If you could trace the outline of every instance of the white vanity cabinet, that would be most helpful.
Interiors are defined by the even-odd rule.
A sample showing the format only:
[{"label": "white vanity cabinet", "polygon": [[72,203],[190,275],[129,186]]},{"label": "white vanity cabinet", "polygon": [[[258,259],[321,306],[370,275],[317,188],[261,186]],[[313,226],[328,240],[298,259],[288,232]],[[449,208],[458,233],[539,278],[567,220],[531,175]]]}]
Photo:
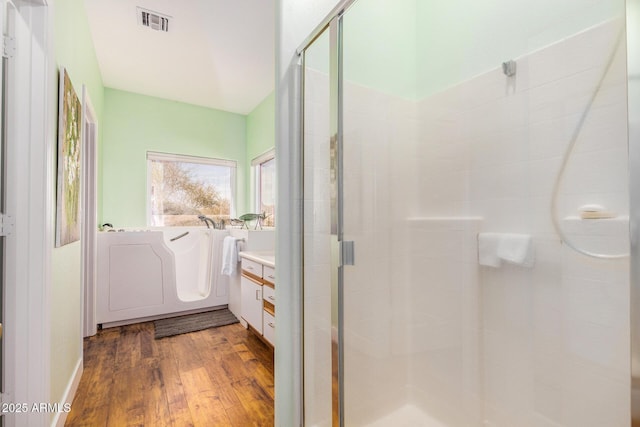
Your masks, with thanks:
[{"label": "white vanity cabinet", "polygon": [[275,342],[275,271],[273,255],[262,255],[250,252],[240,252],[242,273],[241,277],[241,316],[256,333],[273,346]]}]

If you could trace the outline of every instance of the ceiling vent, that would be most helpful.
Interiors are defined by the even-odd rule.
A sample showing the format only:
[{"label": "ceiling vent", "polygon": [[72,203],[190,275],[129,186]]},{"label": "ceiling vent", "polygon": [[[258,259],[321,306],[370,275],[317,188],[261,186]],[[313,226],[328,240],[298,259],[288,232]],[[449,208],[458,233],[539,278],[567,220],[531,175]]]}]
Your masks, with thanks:
[{"label": "ceiling vent", "polygon": [[154,30],[168,32],[169,28],[169,21],[171,17],[149,10],[139,7],[137,7],[138,24],[142,26],[150,28]]}]

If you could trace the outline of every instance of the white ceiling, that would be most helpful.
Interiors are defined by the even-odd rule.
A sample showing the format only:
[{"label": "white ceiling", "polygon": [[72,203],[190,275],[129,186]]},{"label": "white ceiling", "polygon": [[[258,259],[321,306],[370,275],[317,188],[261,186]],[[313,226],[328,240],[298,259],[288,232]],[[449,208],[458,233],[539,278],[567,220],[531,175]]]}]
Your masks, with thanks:
[{"label": "white ceiling", "polygon": [[[104,85],[108,87],[243,114],[251,112],[274,88],[275,0],[85,0],[87,13]],[[138,25],[136,10],[137,6],[170,16],[169,32],[165,33]]]}]

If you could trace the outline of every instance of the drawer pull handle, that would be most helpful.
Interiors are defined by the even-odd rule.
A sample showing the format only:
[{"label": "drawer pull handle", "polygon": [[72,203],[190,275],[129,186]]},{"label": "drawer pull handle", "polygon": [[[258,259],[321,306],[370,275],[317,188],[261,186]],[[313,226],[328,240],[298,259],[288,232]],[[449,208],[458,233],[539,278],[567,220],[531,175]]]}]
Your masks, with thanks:
[{"label": "drawer pull handle", "polygon": [[267,297],[268,299],[275,302],[275,300],[274,296],[271,296],[271,295]]},{"label": "drawer pull handle", "polygon": [[275,276],[271,275],[266,276],[271,279],[275,280]]},{"label": "drawer pull handle", "polygon": [[250,266],[246,266],[246,269],[249,270],[254,270],[254,267],[253,267],[249,265]]},{"label": "drawer pull handle", "polygon": [[271,328],[275,328],[275,324],[273,322],[269,322],[268,324]]}]

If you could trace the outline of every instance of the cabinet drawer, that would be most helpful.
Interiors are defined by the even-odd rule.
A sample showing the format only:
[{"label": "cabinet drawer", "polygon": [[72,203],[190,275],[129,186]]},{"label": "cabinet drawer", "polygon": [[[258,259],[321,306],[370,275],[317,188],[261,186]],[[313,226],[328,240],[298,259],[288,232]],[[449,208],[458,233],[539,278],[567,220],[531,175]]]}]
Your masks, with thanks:
[{"label": "cabinet drawer", "polygon": [[241,265],[242,270],[244,270],[249,273],[257,277],[262,278],[262,264],[256,262],[245,258],[242,258]]},{"label": "cabinet drawer", "polygon": [[263,285],[263,298],[264,300],[269,302],[275,306],[276,302],[275,295],[275,289],[271,288],[269,285],[265,285],[264,287]]},{"label": "cabinet drawer", "polygon": [[267,266],[263,266],[263,279],[268,282],[275,284],[276,282],[276,276],[275,269],[271,267]]},{"label": "cabinet drawer", "polygon": [[263,336],[267,341],[273,345],[275,345],[275,317],[265,311],[263,314]]}]

